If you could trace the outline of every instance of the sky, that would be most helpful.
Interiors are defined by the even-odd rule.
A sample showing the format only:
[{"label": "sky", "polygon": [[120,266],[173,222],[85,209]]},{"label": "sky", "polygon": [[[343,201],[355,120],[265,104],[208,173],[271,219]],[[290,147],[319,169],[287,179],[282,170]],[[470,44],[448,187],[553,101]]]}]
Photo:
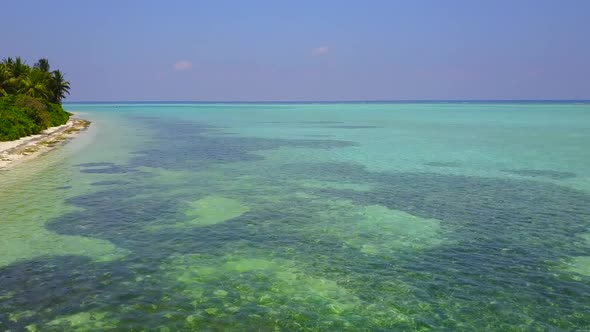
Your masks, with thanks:
[{"label": "sky", "polygon": [[42,57],[48,58],[53,67],[61,69],[73,86],[68,101],[309,101],[388,100],[590,99],[590,1],[584,0],[380,0],[351,1],[309,0],[289,1],[235,0],[187,1],[111,0],[91,1],[69,0],[3,1],[0,16],[0,57],[21,56],[30,64]]}]

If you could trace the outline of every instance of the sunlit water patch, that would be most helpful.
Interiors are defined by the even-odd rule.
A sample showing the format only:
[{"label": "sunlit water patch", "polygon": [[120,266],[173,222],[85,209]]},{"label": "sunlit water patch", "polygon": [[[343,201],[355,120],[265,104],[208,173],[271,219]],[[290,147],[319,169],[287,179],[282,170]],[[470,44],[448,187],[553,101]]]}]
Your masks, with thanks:
[{"label": "sunlit water patch", "polygon": [[[590,243],[590,186],[586,187],[590,154],[581,146],[590,131],[586,105],[459,105],[347,104],[305,105],[164,105],[78,105],[94,123],[94,127],[62,150],[0,175],[0,330],[62,331],[117,330],[259,330],[263,331],[452,330],[590,330]],[[540,143],[539,128],[550,140]]]}]

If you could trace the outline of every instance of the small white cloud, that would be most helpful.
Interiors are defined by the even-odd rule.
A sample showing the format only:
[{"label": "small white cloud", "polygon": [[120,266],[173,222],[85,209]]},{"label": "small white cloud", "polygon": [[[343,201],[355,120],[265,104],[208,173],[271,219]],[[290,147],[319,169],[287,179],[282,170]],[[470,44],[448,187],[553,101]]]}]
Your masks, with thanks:
[{"label": "small white cloud", "polygon": [[321,46],[312,50],[312,54],[315,55],[319,56],[328,54],[330,52],[330,48],[327,46]]},{"label": "small white cloud", "polygon": [[184,60],[180,60],[182,61],[177,61],[173,66],[174,70],[177,71],[187,71],[192,69],[193,67],[193,66],[192,62]]}]

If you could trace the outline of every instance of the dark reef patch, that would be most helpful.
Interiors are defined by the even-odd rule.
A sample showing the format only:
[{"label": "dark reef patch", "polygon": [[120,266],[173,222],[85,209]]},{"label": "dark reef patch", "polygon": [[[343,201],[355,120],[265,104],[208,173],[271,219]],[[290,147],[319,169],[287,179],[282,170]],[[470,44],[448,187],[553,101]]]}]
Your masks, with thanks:
[{"label": "dark reef patch", "polygon": [[[108,305],[110,310],[109,315],[126,324],[124,330],[142,329],[162,322],[160,318],[150,314],[148,303],[158,303],[158,306],[166,306],[166,296],[171,297],[179,310],[183,308],[183,302],[187,310],[189,299],[180,300],[181,296],[177,294],[165,295],[167,291],[166,285],[162,284],[163,289],[155,289],[151,287],[139,288],[141,284],[145,286],[154,283],[148,276],[158,271],[158,267],[136,256],[133,261],[96,263],[79,256],[59,256],[40,261],[23,262],[0,269],[0,288],[14,295],[5,300],[0,300],[0,329],[25,331],[29,325],[49,322],[57,317],[71,315],[85,311],[91,311]],[[73,328],[66,322],[45,325],[42,330],[59,331],[69,330]],[[15,319],[9,315],[16,308],[26,308],[31,313]],[[130,288],[130,281],[142,277],[144,282],[135,282]],[[87,326],[82,329],[97,330]],[[35,270],[34,276],[29,275]]]},{"label": "dark reef patch", "polygon": [[355,180],[373,184],[376,189],[368,192],[359,192],[352,190],[330,189],[321,189],[326,195],[352,199],[362,204],[379,204],[395,209],[406,211],[420,216],[456,222],[479,222],[487,225],[500,224],[508,219],[513,221],[501,227],[516,227],[515,222],[531,223],[537,226],[544,225],[550,227],[552,223],[559,224],[565,220],[570,220],[569,227],[587,223],[586,218],[590,216],[590,195],[581,191],[553,184],[527,180],[503,179],[429,173],[370,172],[360,165],[341,163],[317,164],[303,165],[294,164],[283,168],[297,175],[320,180]]},{"label": "dark reef patch", "polygon": [[361,125],[335,125],[333,126],[327,126],[327,128],[346,129],[370,129],[381,128],[377,126]]},{"label": "dark reef patch", "polygon": [[345,122],[339,121],[302,121],[297,123],[306,124],[341,124]]},{"label": "dark reef patch", "polygon": [[345,122],[339,121],[262,121],[264,122],[259,122],[257,123],[266,124],[308,124],[315,125],[315,124],[319,125],[332,124],[341,124]]},{"label": "dark reef patch", "polygon": [[214,164],[221,164],[242,161],[253,161],[262,159],[262,157],[252,153],[256,151],[270,150],[286,147],[302,147],[320,149],[330,149],[357,145],[356,143],[336,140],[303,139],[299,140],[290,139],[269,139],[250,137],[237,137],[208,135],[211,133],[215,133],[218,129],[210,125],[159,120],[152,120],[147,122],[157,134],[158,140],[151,143],[148,149],[137,151],[129,166],[134,167],[142,166],[155,167],[161,167],[171,169],[199,169]]},{"label": "dark reef patch", "polygon": [[572,172],[567,172],[551,170],[524,169],[507,169],[502,171],[504,172],[522,176],[533,177],[541,177],[543,178],[559,180],[575,178],[577,175]]},{"label": "dark reef patch", "polygon": [[113,164],[113,165],[105,167],[97,168],[88,168],[81,170],[80,171],[80,172],[85,173],[93,173],[114,174],[124,174],[128,173],[135,172],[135,170],[129,167],[123,166],[121,166]]},{"label": "dark reef patch", "polygon": [[110,166],[114,165],[113,163],[109,162],[90,162],[88,163],[78,164],[74,166],[83,167],[95,167]]},{"label": "dark reef patch", "polygon": [[126,185],[130,183],[131,182],[120,180],[114,180],[110,181],[100,181],[92,183],[91,184],[91,185],[96,186],[100,186],[119,185]]},{"label": "dark reef patch", "polygon": [[84,168],[79,171],[85,173],[94,173],[115,174],[122,174],[134,172],[135,170],[127,166],[123,166],[110,162],[95,162],[91,163],[88,163],[75,165]]},{"label": "dark reef patch", "polygon": [[449,162],[435,161],[431,161],[433,162],[428,162],[424,163],[424,165],[434,167],[459,167],[461,164],[457,162]]},{"label": "dark reef patch", "polygon": [[226,136],[226,135],[229,136],[238,135],[238,133],[232,132],[209,132],[211,133],[207,133],[207,135],[211,135]]}]

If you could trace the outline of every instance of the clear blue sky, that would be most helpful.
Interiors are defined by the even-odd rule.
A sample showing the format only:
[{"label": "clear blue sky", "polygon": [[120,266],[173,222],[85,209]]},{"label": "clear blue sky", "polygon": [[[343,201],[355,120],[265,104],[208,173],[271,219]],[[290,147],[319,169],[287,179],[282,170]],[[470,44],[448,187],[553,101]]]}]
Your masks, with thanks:
[{"label": "clear blue sky", "polygon": [[292,1],[222,0],[200,1],[139,1],[121,0],[81,1],[18,0],[2,2],[0,17],[0,57],[22,55],[30,64],[40,57],[47,57],[54,66],[63,70],[73,85],[69,101],[150,100],[240,100],[244,101],[281,100],[468,99],[590,99],[590,0],[474,0]]}]

